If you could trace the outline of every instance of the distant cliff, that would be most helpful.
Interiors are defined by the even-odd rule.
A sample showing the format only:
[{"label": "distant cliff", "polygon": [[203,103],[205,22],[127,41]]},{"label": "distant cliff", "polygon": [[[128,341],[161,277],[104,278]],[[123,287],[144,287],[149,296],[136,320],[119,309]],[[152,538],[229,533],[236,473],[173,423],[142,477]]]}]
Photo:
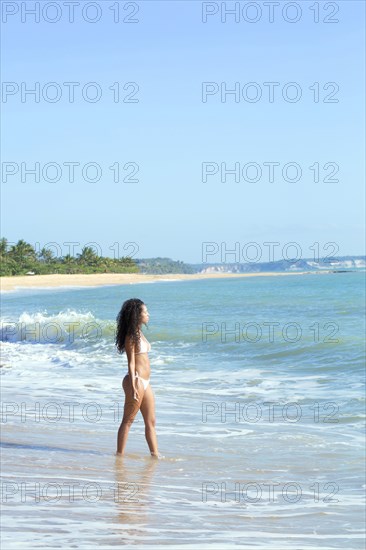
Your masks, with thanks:
[{"label": "distant cliff", "polygon": [[198,273],[248,273],[271,272],[287,272],[306,271],[310,272],[319,271],[334,271],[345,270],[349,271],[362,269],[366,269],[366,256],[348,256],[346,257],[338,257],[331,260],[324,260],[316,261],[309,259],[303,259],[292,262],[285,260],[271,262],[255,263],[216,264],[196,264],[192,267],[196,268]]}]

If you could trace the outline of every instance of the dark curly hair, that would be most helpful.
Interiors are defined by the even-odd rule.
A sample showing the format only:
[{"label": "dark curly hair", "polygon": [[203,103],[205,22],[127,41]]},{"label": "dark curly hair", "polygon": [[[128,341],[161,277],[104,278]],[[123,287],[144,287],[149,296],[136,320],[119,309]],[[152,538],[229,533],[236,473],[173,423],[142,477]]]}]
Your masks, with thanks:
[{"label": "dark curly hair", "polygon": [[143,301],[137,298],[132,298],[127,300],[123,303],[120,311],[116,318],[117,324],[117,329],[116,333],[115,344],[119,353],[122,354],[125,352],[125,340],[128,335],[130,337],[138,350],[140,346],[139,326],[140,322],[140,317],[143,305],[145,305]]}]

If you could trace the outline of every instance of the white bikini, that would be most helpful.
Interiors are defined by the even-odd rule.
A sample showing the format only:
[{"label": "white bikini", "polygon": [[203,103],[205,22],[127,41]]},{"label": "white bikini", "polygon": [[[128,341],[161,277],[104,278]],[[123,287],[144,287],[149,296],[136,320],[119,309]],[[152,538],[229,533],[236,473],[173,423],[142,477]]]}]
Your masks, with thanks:
[{"label": "white bikini", "polygon": [[[151,351],[151,345],[144,336],[144,340],[141,336],[140,341],[140,350],[139,352],[135,352],[135,355],[148,352]],[[135,378],[139,378],[142,382],[145,391],[148,386],[150,382],[150,378],[147,380],[143,378],[136,372],[135,374]]]}]

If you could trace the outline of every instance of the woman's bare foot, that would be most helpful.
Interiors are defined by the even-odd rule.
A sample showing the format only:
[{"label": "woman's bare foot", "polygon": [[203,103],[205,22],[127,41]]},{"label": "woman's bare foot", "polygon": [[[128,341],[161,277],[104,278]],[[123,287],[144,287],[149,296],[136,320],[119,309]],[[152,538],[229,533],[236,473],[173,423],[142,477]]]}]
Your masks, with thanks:
[{"label": "woman's bare foot", "polygon": [[151,453],[151,457],[155,459],[162,459],[166,457],[162,455],[158,452],[156,453]]}]

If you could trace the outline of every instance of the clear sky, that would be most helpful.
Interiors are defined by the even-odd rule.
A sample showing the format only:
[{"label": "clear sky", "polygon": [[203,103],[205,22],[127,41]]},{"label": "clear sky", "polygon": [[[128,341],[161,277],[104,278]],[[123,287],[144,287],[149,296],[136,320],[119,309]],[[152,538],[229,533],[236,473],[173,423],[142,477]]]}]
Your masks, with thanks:
[{"label": "clear sky", "polygon": [[[177,1],[83,2],[74,5],[74,22],[70,22],[70,8],[62,1],[41,12],[47,2],[40,1],[40,22],[21,8],[34,9],[36,2],[1,2],[3,11],[2,38],[2,235],[12,242],[22,238],[37,247],[57,242],[63,255],[69,252],[69,242],[76,243],[75,254],[87,243],[97,243],[103,255],[114,256],[110,247],[119,242],[120,256],[130,253],[136,258],[166,257],[187,262],[222,261],[219,251],[202,258],[202,243],[217,243],[210,250],[234,249],[237,242],[242,256],[224,256],[225,261],[248,260],[247,243],[256,242],[262,250],[261,262],[270,260],[265,242],[279,242],[274,259],[281,259],[282,247],[296,241],[304,257],[311,257],[314,243],[319,243],[320,258],[332,251],[339,255],[360,255],[365,253],[364,108],[365,89],[364,50],[364,1],[312,2],[281,2],[273,8],[273,23],[266,2],[239,2],[237,15],[221,13],[221,2]],[[40,88],[39,102],[30,94],[22,96],[21,91],[35,88],[37,82]],[[40,162],[40,182],[25,170],[33,168]],[[68,82],[76,82],[74,103],[70,103]],[[67,163],[79,163],[72,182]],[[268,163],[277,163],[271,182]],[[113,166],[120,168],[119,182],[114,180]],[[269,99],[270,82],[275,82],[273,101]],[[203,98],[203,83],[212,83]],[[212,173],[202,178],[203,164]],[[122,249],[126,243],[133,242],[139,247]],[[336,249],[323,249],[327,243],[335,243]],[[99,101],[93,101],[97,89],[102,94]],[[233,9],[235,2],[225,2],[227,10]],[[240,173],[224,175],[236,166]],[[113,102],[119,86],[120,102]],[[119,3],[119,23],[114,20]],[[225,95],[225,88],[239,93]],[[52,102],[58,89],[59,101]]]}]

